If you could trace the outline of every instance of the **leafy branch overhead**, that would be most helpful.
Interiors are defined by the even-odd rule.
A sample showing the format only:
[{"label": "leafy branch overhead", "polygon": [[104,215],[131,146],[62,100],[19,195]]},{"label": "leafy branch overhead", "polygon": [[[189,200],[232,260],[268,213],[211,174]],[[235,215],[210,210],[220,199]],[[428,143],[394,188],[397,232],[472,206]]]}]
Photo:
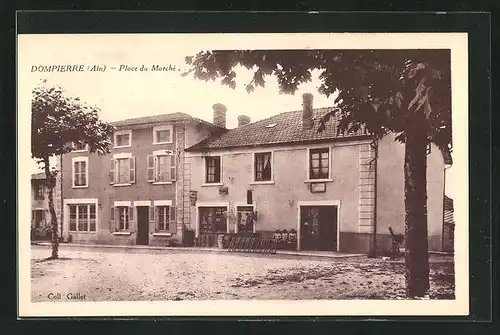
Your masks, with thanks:
[{"label": "leafy branch overhead", "polygon": [[320,83],[318,90],[327,97],[338,92],[337,96],[333,102],[337,107],[336,111],[325,115],[321,120],[318,131],[322,131],[334,112],[340,114],[339,131],[356,131],[362,124],[366,124],[367,130],[379,138],[390,132],[397,134],[397,139],[404,142],[406,129],[411,126],[412,115],[416,113],[426,113],[428,140],[445,149],[451,148],[451,89],[450,56],[449,50],[223,50],[219,51],[204,51],[184,59],[190,68],[182,75],[192,75],[198,79],[209,81],[220,79],[222,84],[236,89],[236,69],[241,66],[253,72],[252,80],[245,86],[247,91],[251,92],[257,87],[265,87],[266,77],[273,76],[277,79],[280,93],[294,94],[302,83],[311,82],[314,70],[318,70]]},{"label": "leafy branch overhead", "polygon": [[88,145],[90,152],[95,152],[101,155],[108,153],[111,143],[110,137],[113,131],[113,127],[109,124],[100,120],[98,116],[99,109],[82,102],[76,97],[70,97],[65,95],[62,88],[58,87],[49,87],[42,83],[33,90],[32,105],[32,157],[41,160],[51,156],[63,154],[73,150],[72,142],[80,142]]}]

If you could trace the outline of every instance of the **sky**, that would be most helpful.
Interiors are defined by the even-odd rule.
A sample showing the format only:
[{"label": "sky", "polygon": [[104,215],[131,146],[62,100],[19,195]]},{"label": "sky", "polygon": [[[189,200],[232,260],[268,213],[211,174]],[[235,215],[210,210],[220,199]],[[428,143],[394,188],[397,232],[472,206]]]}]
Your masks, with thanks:
[{"label": "sky", "polygon": [[[265,88],[258,87],[253,93],[246,93],[245,84],[251,81],[252,72],[245,69],[238,69],[236,78],[237,88],[233,89],[221,85],[219,81],[211,82],[196,80],[192,76],[184,77],[180,75],[186,68],[184,57],[193,55],[202,50],[221,47],[216,37],[212,38],[180,35],[26,35],[19,41],[19,76],[23,83],[23,89],[30,90],[44,78],[50,84],[62,86],[68,95],[78,96],[81,100],[100,108],[100,118],[106,121],[113,121],[137,117],[176,112],[183,112],[210,122],[213,115],[212,104],[221,103],[227,106],[227,128],[237,127],[237,115],[245,114],[255,121],[283,112],[301,109],[302,93],[313,93],[315,108],[332,106],[334,97],[327,97],[319,94],[317,90],[319,85],[318,72],[313,72],[313,79],[310,83],[302,84],[294,95],[279,94],[278,86],[275,77],[267,77]],[[40,67],[48,65],[83,65],[86,70],[82,72],[39,72]],[[222,48],[228,48],[228,44],[235,49],[245,44],[241,37],[225,43]],[[176,67],[176,71],[151,71],[152,65]],[[102,72],[87,70],[95,65],[106,66],[106,70]],[[32,172],[38,172],[38,167],[33,161]],[[121,67],[127,67],[131,71],[117,71]],[[141,66],[147,67],[149,71],[140,71]],[[275,41],[275,45],[279,48],[280,41]],[[132,71],[135,67],[138,71]]]}]

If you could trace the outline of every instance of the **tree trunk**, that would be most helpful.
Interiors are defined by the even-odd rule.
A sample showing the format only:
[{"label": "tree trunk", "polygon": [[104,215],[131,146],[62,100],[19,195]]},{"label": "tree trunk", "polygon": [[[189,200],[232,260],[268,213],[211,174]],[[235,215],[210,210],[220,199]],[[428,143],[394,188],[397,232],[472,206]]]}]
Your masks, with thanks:
[{"label": "tree trunk", "polygon": [[421,113],[416,113],[406,132],[405,157],[405,163],[404,167],[405,177],[405,235],[406,242],[405,246],[406,284],[406,293],[407,297],[422,297],[428,294],[429,286],[429,269],[428,246],[427,215],[427,207],[426,156],[427,135],[425,125],[425,116]]},{"label": "tree trunk", "polygon": [[51,218],[51,225],[52,237],[51,235],[52,252],[51,259],[57,259],[58,257],[59,238],[58,237],[58,226],[56,213],[54,205],[53,195],[53,191],[56,183],[55,177],[51,174],[50,169],[50,165],[48,156],[44,160],[44,166],[48,189],[49,210]]}]

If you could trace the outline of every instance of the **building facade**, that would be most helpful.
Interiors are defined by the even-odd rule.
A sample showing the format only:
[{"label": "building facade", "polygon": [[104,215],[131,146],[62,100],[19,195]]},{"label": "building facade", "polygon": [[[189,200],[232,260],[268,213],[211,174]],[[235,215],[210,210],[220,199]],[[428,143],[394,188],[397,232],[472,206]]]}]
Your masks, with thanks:
[{"label": "building facade", "polygon": [[[391,245],[389,226],[396,233],[404,233],[404,145],[387,136],[376,143],[363,127],[355,133],[343,134],[337,132],[338,119],[330,120],[324,132],[318,133],[319,119],[328,112],[330,108],[312,109],[312,95],[305,93],[302,110],[280,114],[254,123],[243,117],[238,128],[230,130],[218,136],[212,137],[187,149],[186,162],[190,166],[191,188],[196,200],[190,204],[190,225],[195,231],[198,238],[208,235],[227,233],[235,234],[254,233],[270,237],[278,230],[285,230],[297,233],[297,250],[324,250],[360,253],[368,253],[375,245],[378,250],[388,250]],[[444,172],[445,162],[441,153],[435,146],[428,146],[427,174],[429,250],[442,250]]]},{"label": "building facade", "polygon": [[225,124],[214,124],[194,118],[184,113],[174,113],[126,120],[113,123],[115,130],[112,141],[113,146],[110,154],[102,156],[88,152],[88,146],[75,144],[75,150],[62,156],[63,195],[63,236],[66,241],[81,243],[133,245],[178,245],[183,243],[183,237],[186,227],[183,222],[190,222],[189,199],[190,183],[189,164],[184,157],[184,149],[197,143],[205,138],[225,129]]},{"label": "building facade", "polygon": [[[49,190],[46,181],[45,172],[32,174],[31,179],[31,211],[32,209],[31,222],[32,238],[50,238],[49,231],[51,228],[48,194]],[[58,174],[56,178],[56,183],[53,192],[54,205],[59,228],[59,232],[61,232],[62,214],[62,187],[60,174]],[[59,169],[59,163],[58,161],[56,168]]]}]

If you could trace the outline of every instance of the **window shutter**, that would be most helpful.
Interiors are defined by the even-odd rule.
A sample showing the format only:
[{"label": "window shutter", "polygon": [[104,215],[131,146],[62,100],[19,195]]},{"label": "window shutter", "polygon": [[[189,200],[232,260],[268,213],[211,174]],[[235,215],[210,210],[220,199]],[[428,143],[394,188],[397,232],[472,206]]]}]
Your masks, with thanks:
[{"label": "window shutter", "polygon": [[115,161],[116,160],[112,159],[110,161],[110,169],[109,174],[110,180],[110,184],[114,184],[115,182]]},{"label": "window shutter", "polygon": [[175,181],[176,179],[176,157],[175,152],[171,157],[170,173],[170,177],[172,181]]},{"label": "window shutter", "polygon": [[115,207],[111,207],[110,209],[110,213],[109,230],[110,232],[114,232],[115,230],[116,225],[115,224]]},{"label": "window shutter", "polygon": [[155,180],[155,156],[153,155],[148,155],[147,158],[147,164],[148,178],[148,182],[154,182]]},{"label": "window shutter", "polygon": [[169,216],[170,220],[169,225],[169,229],[170,233],[175,234],[176,234],[177,230],[176,215],[176,207],[173,206],[169,208]]},{"label": "window shutter", "polygon": [[136,226],[135,213],[134,209],[136,209],[132,206],[130,206],[129,209],[129,231],[132,232],[136,231]]},{"label": "window shutter", "polygon": [[135,183],[135,172],[136,170],[135,157],[130,157],[129,160],[129,165],[130,169],[129,174],[129,182],[131,183]]},{"label": "window shutter", "polygon": [[155,216],[155,208],[154,206],[150,206],[149,209],[149,222],[150,230],[153,229],[155,229],[152,231],[156,231]]}]

